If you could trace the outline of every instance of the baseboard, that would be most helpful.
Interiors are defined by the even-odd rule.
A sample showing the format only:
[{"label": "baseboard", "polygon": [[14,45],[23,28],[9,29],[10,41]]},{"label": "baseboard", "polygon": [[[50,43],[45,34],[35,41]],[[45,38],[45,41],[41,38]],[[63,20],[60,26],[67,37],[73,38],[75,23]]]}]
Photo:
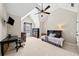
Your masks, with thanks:
[{"label": "baseboard", "polygon": [[65,42],[64,43],[64,44],[73,46],[77,46],[77,43]]},{"label": "baseboard", "polygon": [[78,54],[79,52],[79,46],[77,46]]}]

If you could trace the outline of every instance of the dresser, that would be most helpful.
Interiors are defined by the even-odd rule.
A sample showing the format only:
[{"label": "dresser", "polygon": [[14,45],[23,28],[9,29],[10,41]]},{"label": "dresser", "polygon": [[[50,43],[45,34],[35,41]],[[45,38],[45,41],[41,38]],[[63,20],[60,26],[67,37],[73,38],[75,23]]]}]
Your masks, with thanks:
[{"label": "dresser", "polygon": [[39,38],[39,28],[32,28],[32,36],[38,38]]},{"label": "dresser", "polygon": [[24,42],[26,42],[26,33],[25,32],[21,32],[21,40]]}]

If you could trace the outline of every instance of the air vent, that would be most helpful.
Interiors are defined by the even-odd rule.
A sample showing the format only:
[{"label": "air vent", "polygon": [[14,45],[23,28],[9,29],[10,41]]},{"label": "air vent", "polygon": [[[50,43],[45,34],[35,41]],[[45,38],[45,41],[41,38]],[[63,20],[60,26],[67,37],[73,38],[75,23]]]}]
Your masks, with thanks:
[{"label": "air vent", "polygon": [[74,7],[74,3],[71,3],[71,7]]}]

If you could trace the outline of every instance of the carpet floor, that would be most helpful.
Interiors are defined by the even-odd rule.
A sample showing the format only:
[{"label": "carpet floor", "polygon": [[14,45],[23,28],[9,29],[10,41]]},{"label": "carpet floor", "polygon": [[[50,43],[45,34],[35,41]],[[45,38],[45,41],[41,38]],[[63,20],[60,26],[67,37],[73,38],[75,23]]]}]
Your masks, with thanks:
[{"label": "carpet floor", "polygon": [[78,54],[74,53],[71,52],[61,48],[55,46],[51,44],[47,43],[43,41],[40,40],[42,39],[38,39],[33,37],[28,37],[30,38],[26,38],[25,46],[19,49],[19,50],[17,53],[15,49],[12,49],[8,48],[10,49],[6,52],[5,56],[78,56]]}]

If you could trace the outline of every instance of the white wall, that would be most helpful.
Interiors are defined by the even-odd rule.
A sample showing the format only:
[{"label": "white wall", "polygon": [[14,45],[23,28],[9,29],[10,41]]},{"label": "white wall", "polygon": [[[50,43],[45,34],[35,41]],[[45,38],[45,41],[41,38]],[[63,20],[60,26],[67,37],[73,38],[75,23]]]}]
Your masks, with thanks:
[{"label": "white wall", "polygon": [[[77,34],[76,32],[77,36],[76,34],[77,41],[78,53],[79,51],[79,9],[78,7],[77,19]],[[78,6],[79,8],[79,5]]]},{"label": "white wall", "polygon": [[33,20],[28,16],[22,20],[21,23],[21,32],[24,32],[24,22],[31,23],[32,23],[32,28],[35,28],[35,24]]},{"label": "white wall", "polygon": [[21,37],[21,17],[10,14],[8,15],[11,16],[15,21],[13,26],[8,24],[8,34],[14,35],[18,35],[16,36]]},{"label": "white wall", "polygon": [[40,21],[38,13],[37,15],[35,14],[39,12],[38,11],[36,8],[34,8],[29,15],[29,16],[33,21],[35,25],[35,28],[39,28],[40,26]]},{"label": "white wall", "polygon": [[8,16],[7,15],[7,11],[6,13],[5,7],[2,7],[5,5],[1,4],[0,5],[0,40],[4,39],[7,35],[7,24],[3,22],[5,21],[2,20],[7,20]]},{"label": "white wall", "polygon": [[51,30],[53,30],[58,29],[57,25],[60,24],[64,24],[63,36],[65,40],[65,41],[73,43],[76,43],[76,35],[75,37],[76,33],[76,24],[77,14],[74,12],[60,8],[56,10],[52,12],[52,13],[49,17],[45,23],[44,27],[41,27],[45,30],[42,30],[46,33],[48,29]]},{"label": "white wall", "polygon": [[38,13],[36,16],[35,14],[39,12],[38,11],[35,7],[33,10],[32,10],[27,14],[23,17],[21,17],[21,31],[23,32],[24,31],[23,28],[23,23],[25,22],[32,23],[32,25],[33,23],[32,28],[40,28],[40,21]]}]

